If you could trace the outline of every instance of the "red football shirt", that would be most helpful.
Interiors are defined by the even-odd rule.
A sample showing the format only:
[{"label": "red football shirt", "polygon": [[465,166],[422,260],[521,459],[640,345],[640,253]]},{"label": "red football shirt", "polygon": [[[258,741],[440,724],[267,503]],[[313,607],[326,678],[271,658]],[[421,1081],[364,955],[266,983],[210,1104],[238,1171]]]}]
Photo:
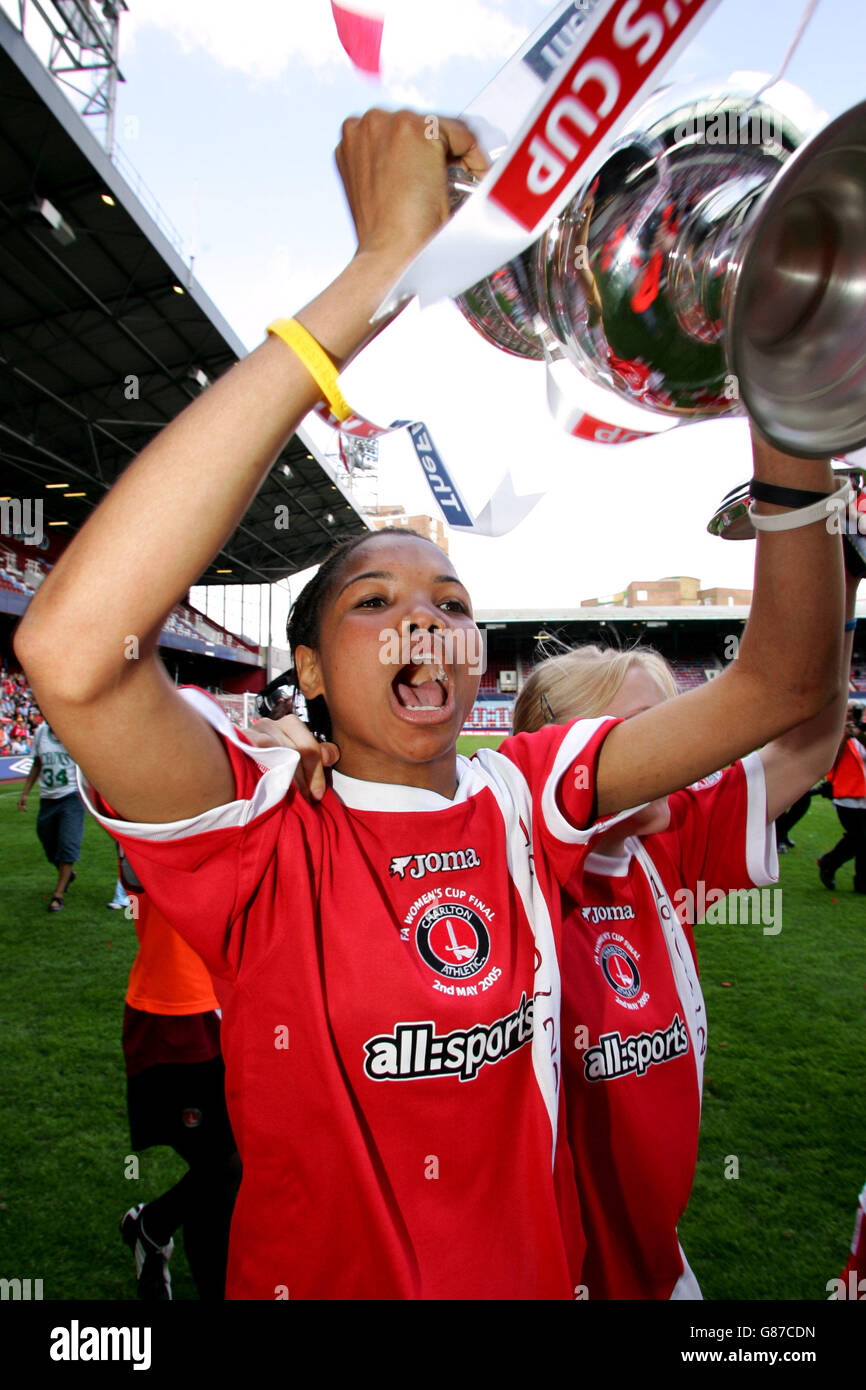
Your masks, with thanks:
[{"label": "red football shirt", "polygon": [[[670,825],[666,832],[626,840],[626,854],[617,860],[592,852],[580,860],[568,888],[576,904],[562,926],[563,1028],[567,1122],[588,1248],[581,1280],[589,1299],[656,1299],[701,1297],[678,1242],[676,1229],[692,1188],[697,1152],[706,1018],[697,973],[692,929],[697,915],[734,916],[724,899],[729,890],[767,885],[779,878],[773,827],[767,827],[765,787],[761,759],[755,754],[724,772],[669,797]],[[737,908],[737,922],[756,931],[774,915],[773,906],[753,894]]]},{"label": "red football shirt", "polygon": [[149,895],[210,968],[222,1003],[228,1110],[245,1170],[232,1226],[227,1289],[229,1298],[572,1298],[582,1262],[583,1242],[573,1168],[561,1131],[558,943],[561,929],[560,890],[586,840],[572,829],[591,819],[596,755],[614,720],[585,721],[508,741],[503,752],[458,759],[459,788],[453,802],[422,789],[357,781],[337,774],[320,805],[307,804],[291,784],[298,756],[288,748],[252,749],[207,696],[187,690],[185,696],[221,733],[235,773],[235,801],[170,826],[131,824],[94,811],[121,843]]}]

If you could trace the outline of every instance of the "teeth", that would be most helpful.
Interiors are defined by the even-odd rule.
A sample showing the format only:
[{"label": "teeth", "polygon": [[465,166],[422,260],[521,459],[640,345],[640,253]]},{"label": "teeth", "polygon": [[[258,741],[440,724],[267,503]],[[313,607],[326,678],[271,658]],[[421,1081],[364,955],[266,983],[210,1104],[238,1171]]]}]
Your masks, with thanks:
[{"label": "teeth", "polygon": [[[431,674],[434,663],[432,659],[418,663],[412,663],[415,668],[409,680],[409,684],[413,687],[424,683],[431,678]],[[440,661],[436,668],[435,679],[447,684],[448,677]]]}]

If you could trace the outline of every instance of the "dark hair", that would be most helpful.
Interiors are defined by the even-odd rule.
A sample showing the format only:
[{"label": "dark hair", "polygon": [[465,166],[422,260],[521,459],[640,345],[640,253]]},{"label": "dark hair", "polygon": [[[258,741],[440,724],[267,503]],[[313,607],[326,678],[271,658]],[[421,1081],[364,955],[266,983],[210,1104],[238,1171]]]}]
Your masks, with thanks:
[{"label": "dark hair", "polygon": [[[317,650],[320,638],[321,619],[326,604],[350,557],[358,547],[379,535],[411,536],[424,540],[428,538],[407,527],[384,527],[343,542],[334,548],[292,605],[287,622],[287,638],[293,661],[296,648],[301,645]],[[324,697],[319,696],[307,701],[307,720],[309,728],[320,739],[329,740],[332,734],[331,721]],[[296,670],[293,670],[293,684],[299,689]]]}]

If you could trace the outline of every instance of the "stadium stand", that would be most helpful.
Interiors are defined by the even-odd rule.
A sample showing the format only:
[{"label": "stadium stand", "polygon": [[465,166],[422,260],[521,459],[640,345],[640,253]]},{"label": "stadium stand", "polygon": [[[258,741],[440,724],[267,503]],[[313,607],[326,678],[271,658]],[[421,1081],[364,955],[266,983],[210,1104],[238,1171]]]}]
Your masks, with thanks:
[{"label": "stadium stand", "polygon": [[0,664],[0,756],[32,755],[32,740],[36,730],[43,721],[28,684],[21,671],[13,670],[4,659]]},{"label": "stadium stand", "polygon": [[[728,663],[741,634],[748,610],[744,605],[735,609],[705,604],[688,609],[677,604],[638,615],[622,608],[586,608],[546,614],[538,611],[480,612],[476,618],[485,632],[487,665],[481,678],[478,698],[463,731],[468,734],[503,733],[509,729],[514,699],[538,661],[575,646],[589,643],[626,649],[638,642],[656,649],[671,665],[679,693],[695,689],[722,672]],[[866,695],[866,664],[858,651],[852,668],[851,693]],[[502,689],[503,673],[514,672],[516,690]]]},{"label": "stadium stand", "polygon": [[[559,650],[589,642],[627,647],[638,641],[654,646],[671,663],[679,692],[697,688],[725,668],[732,634],[738,635],[743,616],[703,607],[685,616],[682,607],[656,611],[652,626],[631,616],[617,624],[584,610],[579,620],[544,619],[517,613],[504,622],[479,621],[485,635],[486,665],[480,680],[478,697],[463,730],[467,734],[506,734],[510,729],[514,699],[537,661]],[[176,682],[196,684],[214,693],[233,722],[242,726],[254,716],[253,692],[264,684],[263,654],[255,643],[230,631],[189,604],[181,602],[169,615],[159,641],[164,661]],[[14,537],[0,541],[0,656],[11,653],[11,623],[7,633],[2,622],[20,615],[62,549],[62,544],[52,543],[49,551],[34,556],[33,549]],[[851,693],[866,699],[866,665],[861,657],[852,667]],[[8,730],[5,742],[10,753]]]},{"label": "stadium stand", "polygon": [[716,675],[722,666],[709,654],[703,661],[671,661],[676,684],[680,693],[698,687],[706,682],[710,670]]},{"label": "stadium stand", "polygon": [[[26,39],[37,5],[0,8],[0,183],[5,191],[0,212],[0,328],[4,344],[0,365],[0,452],[5,500],[1,531],[6,539],[11,513],[37,515],[46,535],[38,557],[52,550],[61,527],[72,536],[129,462],[152,437],[154,427],[169,421],[246,352],[243,345],[197,282],[166,221],[142,201],[142,187],[114,139],[104,149],[69,97],[79,92],[82,111],[94,113],[87,83],[97,83],[106,115],[114,86],[105,80],[105,64],[69,70],[85,11],[77,2],[53,7],[57,62],[50,73]],[[201,577],[200,583],[270,584],[319,562],[338,539],[363,533],[366,523],[343,486],[344,471],[333,468],[302,429],[284,447],[241,523]],[[123,381],[138,381],[140,372],[148,374],[147,412],[131,405]],[[291,525],[275,534],[275,508],[291,513]],[[18,575],[7,576],[1,591],[12,596]],[[106,22],[117,23],[116,6],[104,6]]]},{"label": "stadium stand", "polygon": [[[198,685],[214,694],[233,721],[242,726],[254,715],[253,692],[265,683],[262,653],[256,642],[233,633],[186,602],[180,604],[169,615],[159,641],[163,660],[176,681]],[[0,757],[32,755],[32,737],[42,720],[32,694],[12,652],[12,629],[62,549],[62,543],[53,545],[40,556],[34,556],[32,547],[14,536],[0,541]]]}]

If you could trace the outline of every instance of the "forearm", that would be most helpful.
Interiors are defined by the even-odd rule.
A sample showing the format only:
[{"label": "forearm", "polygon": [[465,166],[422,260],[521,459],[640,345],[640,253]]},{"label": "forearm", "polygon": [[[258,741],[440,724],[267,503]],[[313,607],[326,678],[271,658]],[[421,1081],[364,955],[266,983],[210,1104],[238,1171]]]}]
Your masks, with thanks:
[{"label": "forearm", "polygon": [[[277,454],[320,395],[317,387],[299,360],[280,339],[270,338],[205,392],[162,431],[126,471],[35,595],[16,637],[16,648],[31,677],[49,673],[52,690],[84,701],[121,680],[137,663],[125,660],[129,636],[137,637],[140,658],[152,653],[168,612],[200,575],[239,522]],[[383,258],[358,256],[335,282],[297,316],[337,359],[349,358],[369,334],[369,320],[393,276],[393,266]],[[63,663],[55,663],[59,643],[64,651]]]},{"label": "forearm", "polygon": [[[808,751],[814,772],[812,782],[825,775],[834,761],[844,729],[847,714],[854,631],[843,632],[839,687],[835,699],[819,714],[782,737],[778,742],[793,750]],[[848,581],[846,585],[845,622],[853,621],[856,603],[857,585]]]},{"label": "forearm", "polygon": [[[768,722],[763,739],[771,738],[816,713],[835,698],[842,646],[843,568],[840,536],[821,521],[788,531],[758,531],[754,594],[748,624],[740,647],[737,675],[755,681],[766,689]],[[829,462],[793,459],[778,453],[753,432],[755,476],[767,482],[832,494],[836,486]],[[774,513],[785,510],[758,501],[756,511]]]},{"label": "forearm", "polygon": [[[839,687],[835,699],[820,713],[761,748],[760,756],[764,767],[767,796],[767,821],[771,822],[829,771],[834,762],[845,727],[853,636],[853,631],[843,634]],[[846,575],[846,621],[853,620],[856,602],[857,581]]]},{"label": "forearm", "polygon": [[[599,757],[597,810],[601,818],[672,792],[768,743],[826,708],[838,695],[843,622],[841,537],[820,520],[788,531],[759,533],[754,599],[738,657],[717,680],[623,722],[610,732]],[[756,475],[768,482],[829,493],[834,490],[829,464],[789,459],[756,440]],[[761,511],[785,510],[758,504]]]},{"label": "forearm", "polygon": [[24,785],[21,794],[21,798],[26,798],[33,788],[38,778],[40,769],[37,764],[39,760],[35,760],[33,764]]}]

